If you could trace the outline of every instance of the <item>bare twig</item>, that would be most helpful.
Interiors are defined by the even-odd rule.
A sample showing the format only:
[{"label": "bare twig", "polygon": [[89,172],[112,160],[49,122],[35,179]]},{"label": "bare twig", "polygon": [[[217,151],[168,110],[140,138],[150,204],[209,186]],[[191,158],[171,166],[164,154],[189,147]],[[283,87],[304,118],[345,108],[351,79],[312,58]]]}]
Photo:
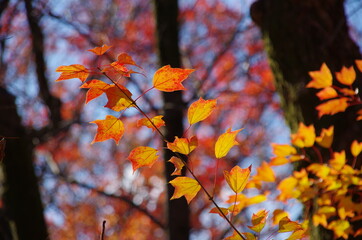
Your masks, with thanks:
[{"label": "bare twig", "polygon": [[105,229],[106,221],[107,220],[103,220],[102,226],[102,230],[100,238],[100,240],[104,240]]}]

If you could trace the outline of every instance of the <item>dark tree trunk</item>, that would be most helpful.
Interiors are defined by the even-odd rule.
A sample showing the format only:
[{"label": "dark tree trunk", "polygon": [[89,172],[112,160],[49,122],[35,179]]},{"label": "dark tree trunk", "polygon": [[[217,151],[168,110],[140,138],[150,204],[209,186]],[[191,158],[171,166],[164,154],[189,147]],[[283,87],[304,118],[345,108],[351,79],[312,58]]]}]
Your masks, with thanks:
[{"label": "dark tree trunk", "polygon": [[[341,70],[341,66],[350,66],[354,64],[354,60],[362,58],[358,47],[349,35],[344,8],[344,0],[325,0],[321,1],[311,0],[258,0],[251,6],[251,15],[254,21],[261,29],[265,46],[269,59],[270,65],[274,74],[276,87],[280,97],[286,120],[294,132],[297,128],[298,123],[314,124],[318,132],[322,128],[331,125],[335,126],[333,149],[337,151],[348,149],[353,139],[362,139],[362,123],[356,121],[355,109],[349,108],[346,112],[330,117],[326,116],[319,119],[315,107],[320,103],[315,94],[316,90],[304,88],[306,84],[311,80],[308,74],[309,71],[319,70],[323,62],[327,64],[333,73]],[[311,239],[333,239],[327,234],[318,234],[321,236],[314,235]],[[358,87],[362,89],[361,75],[359,76]],[[357,168],[361,166],[360,158]]]},{"label": "dark tree trunk", "polygon": [[[181,67],[180,55],[178,41],[178,0],[155,0],[157,27],[158,48],[161,67],[162,66],[167,65],[171,65],[171,67]],[[166,123],[165,138],[166,136],[167,141],[173,142],[175,136],[181,137],[183,134],[183,119],[184,103],[182,99],[182,94],[179,90],[175,92],[167,93],[163,93],[164,107],[164,119]],[[182,199],[176,199],[168,202],[168,217],[169,239],[176,240],[185,240],[189,239],[189,208],[185,199],[181,198]],[[174,169],[172,164],[165,162],[166,176],[167,183],[168,182],[173,179],[171,175]],[[171,151],[165,149],[164,157],[167,162],[173,155]],[[167,184],[168,194],[168,199],[170,199],[174,190],[170,184]]]},{"label": "dark tree trunk", "polygon": [[33,239],[42,240],[48,239],[48,235],[43,213],[43,206],[42,206],[37,177],[35,176],[33,162],[33,148],[32,139],[27,135],[25,130],[22,125],[21,120],[16,111],[15,98],[3,88],[0,88],[0,100],[1,104],[0,113],[0,135],[6,138],[5,156],[1,164],[1,175],[3,187],[2,191],[5,210],[5,216],[9,219],[12,235],[12,239],[25,240]]}]

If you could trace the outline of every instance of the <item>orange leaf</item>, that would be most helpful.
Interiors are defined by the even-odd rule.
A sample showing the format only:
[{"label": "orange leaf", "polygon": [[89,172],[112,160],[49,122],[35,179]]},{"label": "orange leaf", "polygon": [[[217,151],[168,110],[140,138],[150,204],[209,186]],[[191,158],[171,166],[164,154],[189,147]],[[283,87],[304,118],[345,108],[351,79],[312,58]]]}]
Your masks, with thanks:
[{"label": "orange leaf", "polygon": [[341,170],[342,168],[346,163],[346,158],[345,151],[341,151],[343,152],[334,152],[334,158],[329,161],[329,165],[334,169],[337,170]]},{"label": "orange leaf", "polygon": [[188,110],[188,120],[190,124],[191,125],[198,122],[203,120],[207,118],[212,112],[216,106],[216,100],[205,100],[200,97],[200,99],[195,102],[191,104]]},{"label": "orange leaf", "polygon": [[306,231],[304,229],[300,229],[295,231],[285,240],[298,240],[304,238],[306,235]]},{"label": "orange leaf", "polygon": [[170,175],[180,175],[183,173],[181,172],[183,167],[184,167],[184,163],[178,158],[173,156],[169,161],[170,162],[174,164],[175,168],[174,172]]},{"label": "orange leaf", "polygon": [[152,129],[152,131],[154,131],[156,130],[154,126],[154,125],[158,128],[165,126],[165,122],[162,120],[163,116],[161,115],[159,115],[152,118],[151,117],[152,125],[148,118],[143,118],[139,120],[138,119],[137,125],[138,127],[143,126],[145,126]]},{"label": "orange leaf", "polygon": [[319,89],[332,86],[332,82],[333,78],[331,73],[329,69],[325,63],[323,63],[319,71],[313,71],[309,72],[309,74],[312,79],[313,80],[309,82],[306,87],[309,88],[314,88]]},{"label": "orange leaf", "polygon": [[354,140],[351,145],[351,152],[354,157],[357,157],[360,153],[362,150],[362,142],[358,142],[357,140]]},{"label": "orange leaf", "polygon": [[262,181],[267,182],[275,182],[275,175],[273,170],[267,162],[262,162],[261,166],[257,168],[257,174],[255,175],[253,179]]},{"label": "orange leaf", "polygon": [[132,150],[128,157],[132,164],[133,170],[134,171],[141,167],[145,166],[149,166],[150,167],[156,162],[158,158],[157,153],[158,155],[158,151],[157,150],[150,147],[141,146]]},{"label": "orange leaf", "polygon": [[281,209],[277,209],[273,211],[273,219],[272,217],[273,223],[274,225],[278,224],[281,219],[289,215],[288,212],[285,211]]},{"label": "orange leaf", "polygon": [[194,179],[187,177],[178,177],[169,182],[175,189],[174,193],[170,200],[176,199],[185,196],[186,199],[188,203],[194,198],[201,188],[201,187],[198,182]]},{"label": "orange leaf", "polygon": [[358,115],[356,119],[358,121],[362,120],[362,109],[361,109],[357,111],[357,115]]},{"label": "orange leaf", "polygon": [[252,222],[253,226],[249,226],[247,227],[254,231],[258,233],[262,232],[260,231],[264,228],[266,221],[266,219],[268,215],[268,211],[264,210],[261,210],[255,214],[252,215]]},{"label": "orange leaf", "polygon": [[320,91],[316,94],[320,100],[324,100],[334,98],[338,96],[338,94],[336,90],[334,88],[330,87],[328,87],[324,88],[324,89]]},{"label": "orange leaf", "polygon": [[103,94],[104,92],[110,85],[102,81],[95,79],[88,81],[81,86],[80,88],[89,88],[86,95],[86,103],[87,103]]},{"label": "orange leaf", "polygon": [[360,72],[362,72],[362,60],[355,60],[356,65]]},{"label": "orange leaf", "polygon": [[341,88],[337,90],[342,93],[346,96],[354,96],[356,95],[356,91],[353,90],[348,88]]},{"label": "orange leaf", "polygon": [[105,91],[108,101],[106,105],[103,107],[106,107],[115,111],[120,111],[129,107],[133,106],[133,103],[131,99],[132,93],[126,88],[120,85],[110,85]]},{"label": "orange leaf", "polygon": [[274,155],[278,157],[285,157],[290,155],[298,153],[294,147],[287,144],[281,144],[271,143],[272,148],[273,152]]},{"label": "orange leaf", "polygon": [[119,54],[117,58],[117,62],[120,64],[126,64],[136,66],[140,68],[141,68],[140,66],[135,63],[135,62],[132,58],[132,57],[125,53],[120,53],[122,54]]},{"label": "orange leaf", "polygon": [[324,115],[333,115],[339,112],[344,112],[348,106],[348,98],[342,97],[343,98],[333,99],[335,100],[330,100],[324,103],[317,106],[316,108],[318,111],[318,116],[321,117]]},{"label": "orange leaf", "polygon": [[[213,208],[208,212],[211,213],[215,213],[220,215],[218,216],[224,217],[221,213],[219,209],[215,207]],[[226,217],[229,212],[229,209],[227,208],[221,208],[220,206],[221,211],[223,212]]]},{"label": "orange leaf", "polygon": [[301,225],[298,223],[294,221],[291,221],[287,216],[283,218],[279,221],[279,228],[278,232],[282,233],[283,232],[290,232],[303,229]]},{"label": "orange leaf", "polygon": [[297,133],[291,135],[291,141],[293,145],[298,147],[301,148],[307,147],[311,147],[314,145],[315,139],[315,129],[313,125],[306,126],[302,123],[300,123],[299,126]]},{"label": "orange leaf", "polygon": [[68,79],[78,78],[83,82],[86,80],[89,75],[89,70],[82,65],[78,64],[72,64],[74,65],[65,66],[61,66],[56,69],[56,72],[61,72],[61,74],[59,78],[55,81],[69,80]]},{"label": "orange leaf", "polygon": [[245,187],[249,178],[251,169],[251,165],[247,168],[243,169],[238,166],[233,167],[230,172],[226,171],[224,171],[224,175],[225,179],[232,190],[236,193],[240,193]]},{"label": "orange leaf", "polygon": [[182,83],[193,71],[194,73],[194,69],[171,68],[169,64],[157,70],[153,77],[153,87],[161,91],[167,92],[171,92],[179,90],[185,90],[184,85],[183,87]]},{"label": "orange leaf", "polygon": [[106,51],[112,47],[113,46],[109,46],[105,44],[104,44],[100,47],[96,47],[92,49],[88,50],[88,51],[92,52],[97,55],[103,55]]},{"label": "orange leaf", "polygon": [[331,230],[333,230],[334,234],[338,237],[337,238],[343,237],[345,239],[347,239],[349,234],[353,232],[352,231],[350,224],[347,220],[335,220],[337,221],[332,221],[328,226],[327,228]]},{"label": "orange leaf", "polygon": [[215,154],[216,158],[221,158],[227,155],[230,150],[234,145],[238,145],[238,143],[239,142],[235,141],[236,135],[243,129],[234,130],[236,131],[231,131],[231,128],[229,128],[224,134],[220,135],[215,145]]},{"label": "orange leaf", "polygon": [[334,127],[333,125],[326,129],[322,129],[320,136],[316,137],[316,142],[321,146],[325,148],[330,148],[332,144],[333,140],[334,132]]},{"label": "orange leaf", "polygon": [[242,239],[251,240],[256,240],[256,237],[251,233],[246,232],[242,233],[242,234],[244,238],[242,238],[235,230],[232,235],[228,237],[224,238],[224,240],[244,240]]},{"label": "orange leaf", "polygon": [[177,152],[182,154],[187,155],[195,149],[198,145],[198,141],[196,136],[191,137],[190,139],[186,138],[178,138],[176,135],[174,142],[172,143],[168,142],[167,144],[167,148],[174,152]]},{"label": "orange leaf", "polygon": [[113,116],[109,115],[107,115],[105,120],[97,120],[90,122],[97,124],[98,127],[97,132],[94,139],[92,143],[104,141],[109,139],[113,139],[116,143],[117,144],[122,137],[124,132],[124,127],[123,122],[119,119]]},{"label": "orange leaf", "polygon": [[347,68],[343,66],[340,72],[336,72],[336,77],[339,82],[345,85],[352,85],[356,78],[356,74],[354,69],[352,65],[350,68]]}]

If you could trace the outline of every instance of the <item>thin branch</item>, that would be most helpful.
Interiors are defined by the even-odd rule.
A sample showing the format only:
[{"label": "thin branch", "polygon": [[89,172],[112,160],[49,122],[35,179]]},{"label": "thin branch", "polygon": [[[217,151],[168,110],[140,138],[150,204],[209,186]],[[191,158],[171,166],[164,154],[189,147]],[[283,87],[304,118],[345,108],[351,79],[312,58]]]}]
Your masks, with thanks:
[{"label": "thin branch", "polygon": [[105,219],[102,224],[102,230],[100,240],[104,240],[105,229],[106,221]]}]

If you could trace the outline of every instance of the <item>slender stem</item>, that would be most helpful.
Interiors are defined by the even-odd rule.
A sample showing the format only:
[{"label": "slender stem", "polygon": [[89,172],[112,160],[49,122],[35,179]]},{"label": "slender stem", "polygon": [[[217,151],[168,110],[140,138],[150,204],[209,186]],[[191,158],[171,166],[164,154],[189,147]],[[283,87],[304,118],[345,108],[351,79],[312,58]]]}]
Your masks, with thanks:
[{"label": "slender stem", "polygon": [[238,194],[237,191],[235,197],[234,201],[232,213],[230,217],[230,221],[232,221],[233,218],[236,205],[236,203]]},{"label": "slender stem", "polygon": [[312,147],[313,149],[317,155],[318,158],[320,163],[323,164],[324,163],[323,158],[320,151],[317,147],[313,146]]},{"label": "slender stem", "polygon": [[100,240],[104,240],[105,229],[106,221],[104,220],[102,224],[102,231],[101,235]]}]

